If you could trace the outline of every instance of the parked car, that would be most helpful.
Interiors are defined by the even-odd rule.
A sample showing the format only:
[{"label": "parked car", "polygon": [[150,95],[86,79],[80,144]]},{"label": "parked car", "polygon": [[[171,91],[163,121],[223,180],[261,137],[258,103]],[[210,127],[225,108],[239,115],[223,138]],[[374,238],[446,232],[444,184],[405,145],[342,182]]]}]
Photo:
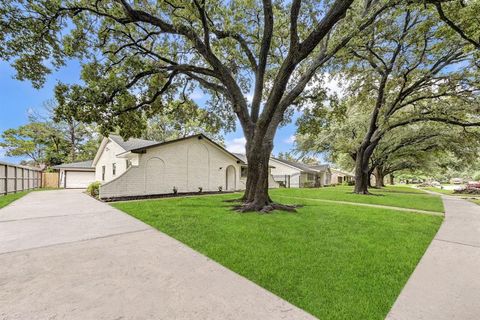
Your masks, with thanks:
[{"label": "parked car", "polygon": [[463,184],[464,182],[462,178],[452,178],[450,182],[453,184]]}]

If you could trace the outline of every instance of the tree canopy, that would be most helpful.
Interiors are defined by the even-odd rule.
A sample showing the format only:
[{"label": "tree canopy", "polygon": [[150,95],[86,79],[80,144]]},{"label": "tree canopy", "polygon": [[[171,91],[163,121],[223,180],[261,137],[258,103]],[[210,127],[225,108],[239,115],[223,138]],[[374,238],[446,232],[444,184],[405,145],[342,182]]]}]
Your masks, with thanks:
[{"label": "tree canopy", "polygon": [[[368,193],[367,188],[370,175],[375,166],[371,165],[372,156],[382,140],[402,127],[411,127],[415,123],[433,122],[468,127],[480,125],[479,110],[479,82],[475,65],[477,52],[471,45],[459,36],[446,37],[444,34],[446,26],[435,13],[414,5],[399,9],[385,17],[378,23],[369,27],[340,51],[337,57],[338,63],[333,66],[338,74],[346,79],[345,96],[340,103],[326,105],[318,104],[306,111],[300,122],[300,132],[315,139],[316,133],[324,133],[317,145],[321,147],[321,141],[326,141],[326,147],[342,150],[350,155],[356,163],[356,193]],[[303,139],[304,150],[309,138]],[[332,113],[329,117],[321,116],[327,112]]]},{"label": "tree canopy", "polygon": [[360,1],[348,0],[325,1],[295,0],[290,2],[254,1],[235,1],[231,2],[195,0],[189,2],[172,0],[158,2],[117,0],[101,1],[70,0],[66,1],[43,0],[32,2],[2,0],[2,17],[0,22],[3,26],[1,57],[12,60],[20,79],[31,79],[36,86],[40,86],[49,70],[44,61],[51,61],[53,67],[61,66],[69,57],[83,60],[82,76],[83,84],[72,86],[63,91],[76,105],[79,117],[88,122],[97,122],[104,134],[118,127],[124,137],[138,134],[144,118],[156,115],[171,101],[178,100],[183,93],[190,93],[198,87],[208,95],[204,107],[224,119],[237,118],[247,140],[246,149],[249,168],[243,210],[271,210],[273,205],[268,195],[268,160],[273,148],[273,137],[292,106],[302,104],[309,99],[322,83],[314,80],[320,75],[319,70],[343,47],[362,30],[376,21],[378,15],[402,1],[394,0]]},{"label": "tree canopy", "polygon": [[[284,207],[275,205],[268,196],[268,163],[277,129],[288,119],[294,109],[314,108],[307,117],[314,115],[317,123],[330,122],[326,112],[316,106],[324,104],[334,114],[353,110],[343,101],[326,100],[324,82],[326,73],[346,79],[346,100],[355,105],[355,113],[368,125],[351,140],[360,142],[350,152],[357,162],[357,192],[364,193],[370,158],[381,140],[393,130],[419,122],[447,122],[455,125],[472,126],[478,113],[478,72],[476,42],[479,30],[470,26],[468,19],[475,19],[475,5],[445,1],[438,5],[437,1],[357,0],[228,1],[156,1],[103,0],[94,2],[83,0],[41,0],[37,1],[1,0],[0,57],[13,63],[19,79],[29,79],[39,88],[51,69],[62,66],[67,59],[76,58],[82,60],[82,83],[69,86],[59,83],[56,93],[62,111],[88,123],[97,123],[104,134],[117,130],[125,137],[141,135],[147,125],[172,116],[183,126],[189,125],[182,118],[191,111],[200,118],[208,117],[212,126],[231,128],[237,121],[245,134],[248,171],[246,190],[240,210],[270,210]],[[190,94],[199,91],[206,95],[199,112],[196,101],[184,99]],[[337,128],[346,134],[344,143],[350,143],[348,129]],[[459,17],[460,11],[468,16]]]}]

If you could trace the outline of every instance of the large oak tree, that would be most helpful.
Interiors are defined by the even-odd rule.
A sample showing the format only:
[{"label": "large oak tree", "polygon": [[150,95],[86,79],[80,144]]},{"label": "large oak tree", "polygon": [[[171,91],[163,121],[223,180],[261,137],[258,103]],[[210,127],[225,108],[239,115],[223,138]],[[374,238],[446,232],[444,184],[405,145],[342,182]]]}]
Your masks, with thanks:
[{"label": "large oak tree", "polygon": [[345,92],[351,110],[360,110],[363,131],[354,137],[360,142],[350,154],[355,160],[355,193],[367,194],[371,171],[370,161],[375,150],[383,138],[397,128],[420,122],[438,122],[467,127],[480,125],[478,116],[479,84],[474,66],[476,52],[469,43],[460,37],[445,37],[445,25],[434,13],[416,5],[408,5],[371,26],[344,49],[339,57],[340,62],[337,71],[348,80]]},{"label": "large oak tree", "polygon": [[235,115],[241,126],[247,142],[248,175],[242,210],[271,210],[276,207],[268,197],[268,162],[273,146],[273,139],[289,108],[307,99],[306,88],[315,89],[312,81],[327,62],[359,32],[376,21],[376,17],[398,1],[388,0],[355,0],[316,1],[310,0],[274,1],[268,0],[259,1],[241,0],[236,1],[204,0],[180,1],[176,0],[154,1],[101,0],[95,1],[70,0],[66,1],[42,0],[38,1],[2,0],[0,23],[4,32],[1,36],[0,56],[12,60],[18,71],[18,79],[32,79],[35,85],[40,86],[48,69],[45,60],[50,59],[54,66],[61,66],[67,57],[77,57],[84,61],[82,75],[84,85],[75,85],[68,90],[69,98],[77,102],[78,112],[82,120],[99,123],[105,133],[118,127],[125,137],[138,134],[137,127],[144,115],[153,116],[168,102],[199,87],[210,97],[205,106],[226,117]]}]

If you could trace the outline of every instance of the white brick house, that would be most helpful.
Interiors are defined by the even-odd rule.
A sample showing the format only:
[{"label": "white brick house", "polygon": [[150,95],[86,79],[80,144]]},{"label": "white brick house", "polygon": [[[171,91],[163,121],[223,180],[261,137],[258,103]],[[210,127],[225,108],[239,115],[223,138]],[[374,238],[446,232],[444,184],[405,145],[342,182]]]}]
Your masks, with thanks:
[{"label": "white brick house", "polygon": [[323,187],[331,184],[331,173],[329,165],[325,164],[308,165],[298,162],[290,161],[271,157],[269,163],[272,167],[271,173],[274,179],[285,186],[291,188],[314,187]]},{"label": "white brick house", "polygon": [[[93,162],[95,170],[95,180],[102,182],[100,189],[100,197],[105,199],[114,198],[169,194],[173,193],[175,187],[179,193],[198,192],[201,187],[203,192],[210,191],[219,191],[220,188],[225,191],[243,190],[245,186],[244,174],[246,166],[245,160],[231,153],[202,134],[160,143],[152,141],[137,139],[131,139],[124,141],[121,137],[114,135],[104,138]],[[270,187],[277,187],[272,177],[270,181]]]}]

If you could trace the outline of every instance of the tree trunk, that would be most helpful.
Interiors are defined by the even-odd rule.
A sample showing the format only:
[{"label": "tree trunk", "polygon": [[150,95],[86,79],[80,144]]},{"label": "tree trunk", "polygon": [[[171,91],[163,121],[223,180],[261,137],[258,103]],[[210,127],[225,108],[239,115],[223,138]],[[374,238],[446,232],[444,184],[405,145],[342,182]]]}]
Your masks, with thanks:
[{"label": "tree trunk", "polygon": [[69,131],[70,135],[70,142],[71,146],[70,147],[71,160],[73,163],[76,159],[76,142],[75,131],[75,127],[70,122],[70,127]]},{"label": "tree trunk", "polygon": [[385,187],[384,180],[384,176],[382,168],[378,167],[376,167],[374,172],[376,183],[376,187],[379,188]]},{"label": "tree trunk", "polygon": [[390,185],[394,185],[394,176],[395,175],[391,174],[389,176],[390,181]]},{"label": "tree trunk", "polygon": [[365,152],[363,150],[359,150],[359,152],[357,152],[355,170],[355,185],[354,192],[358,194],[368,194],[368,187],[370,178],[370,174],[368,166],[368,160],[366,163],[364,160],[364,156]]},{"label": "tree trunk", "polygon": [[269,196],[269,161],[272,149],[273,149],[273,143],[267,143],[260,146],[251,145],[247,142],[246,150],[247,164],[248,167],[246,187],[244,195],[241,199],[243,203],[235,208],[237,211],[244,212],[254,211],[269,212],[276,209],[290,211],[295,211],[295,207],[274,203]]},{"label": "tree trunk", "polygon": [[373,143],[363,143],[358,149],[356,153],[355,174],[355,184],[354,193],[361,194],[369,194],[368,189],[370,183],[370,179],[371,171],[369,165],[370,158],[377,144]]},{"label": "tree trunk", "polygon": [[268,193],[269,162],[270,154],[271,150],[264,148],[248,150],[247,152],[248,168],[246,190],[243,199],[245,206],[254,211],[259,211],[272,203]]}]

